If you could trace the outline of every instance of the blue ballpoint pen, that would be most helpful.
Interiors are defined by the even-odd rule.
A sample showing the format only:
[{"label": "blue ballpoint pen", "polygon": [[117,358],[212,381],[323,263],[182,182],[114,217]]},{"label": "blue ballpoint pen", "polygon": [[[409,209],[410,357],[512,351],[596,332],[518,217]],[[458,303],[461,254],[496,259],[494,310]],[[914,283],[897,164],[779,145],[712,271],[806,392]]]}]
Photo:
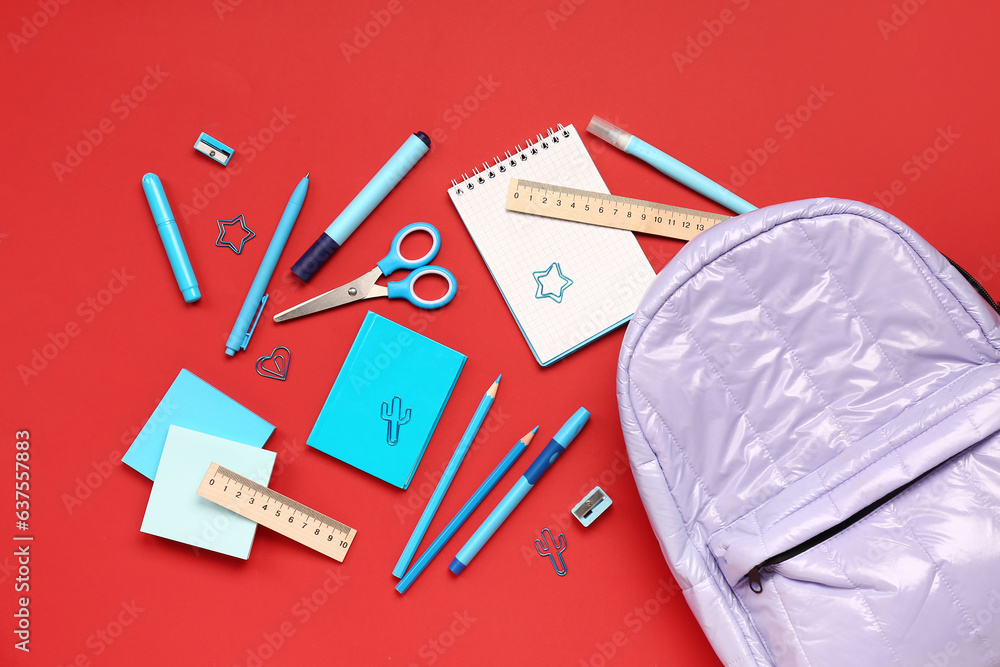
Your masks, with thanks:
[{"label": "blue ballpoint pen", "polygon": [[697,171],[618,127],[595,115],[588,126],[588,131],[618,148],[624,152],[639,158],[657,169],[666,175],[722,205],[738,214],[744,214],[757,208]]},{"label": "blue ballpoint pen", "polygon": [[307,173],[294,190],[283,213],[234,325],[226,344],[226,355],[233,356],[237,351],[246,349],[256,324],[255,313],[258,319],[266,298],[265,291],[301,209],[308,189],[309,182]]},{"label": "blue ballpoint pen", "polygon": [[458,553],[448,568],[455,574],[461,573],[505,520],[534,486],[542,475],[565,450],[589,419],[590,413],[581,406],[560,429],[531,465]]},{"label": "blue ballpoint pen", "polygon": [[500,375],[484,395],[453,454],[449,461],[393,570],[393,575],[400,578],[404,575],[442,500],[472,444],[495,398],[502,375]]},{"label": "blue ballpoint pen", "polygon": [[509,470],[520,456],[527,448],[538,428],[538,426],[521,438],[453,518],[425,551],[410,568],[396,586],[397,593],[405,593],[415,580],[444,547],[500,480]]}]

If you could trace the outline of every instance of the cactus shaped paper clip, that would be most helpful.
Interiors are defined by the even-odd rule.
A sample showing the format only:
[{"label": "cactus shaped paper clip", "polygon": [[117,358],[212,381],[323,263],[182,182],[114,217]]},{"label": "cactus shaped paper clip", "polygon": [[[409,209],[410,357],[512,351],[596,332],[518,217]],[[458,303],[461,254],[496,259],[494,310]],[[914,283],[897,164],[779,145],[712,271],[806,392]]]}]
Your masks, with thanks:
[{"label": "cactus shaped paper clip", "polygon": [[396,445],[399,437],[399,428],[409,422],[411,414],[411,409],[402,410],[402,402],[400,396],[395,396],[392,400],[391,405],[384,401],[381,404],[381,418],[387,422],[387,444],[392,445]]},{"label": "cactus shaped paper clip", "polygon": [[560,576],[565,576],[568,570],[564,559],[562,553],[567,548],[567,542],[563,533],[559,533],[558,537],[554,537],[550,529],[546,528],[541,531],[542,538],[534,540],[536,550],[540,556],[547,556],[550,560],[556,572]]}]

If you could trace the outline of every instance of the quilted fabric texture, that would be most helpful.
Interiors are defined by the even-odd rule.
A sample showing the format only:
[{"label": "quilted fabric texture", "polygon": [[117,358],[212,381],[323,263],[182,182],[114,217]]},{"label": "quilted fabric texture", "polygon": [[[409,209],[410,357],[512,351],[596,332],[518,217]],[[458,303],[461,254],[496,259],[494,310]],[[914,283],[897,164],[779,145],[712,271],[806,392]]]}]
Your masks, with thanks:
[{"label": "quilted fabric texture", "polygon": [[[862,203],[826,198],[776,205],[740,216],[696,236],[659,274],[630,323],[620,355],[617,388],[622,425],[636,483],[667,562],[718,655],[726,665],[880,666],[1000,665],[1000,317],[943,256],[895,217]],[[760,569],[760,593],[752,592],[746,575],[758,565],[844,524],[848,526],[789,559]],[[882,499],[927,473],[888,501]]]}]

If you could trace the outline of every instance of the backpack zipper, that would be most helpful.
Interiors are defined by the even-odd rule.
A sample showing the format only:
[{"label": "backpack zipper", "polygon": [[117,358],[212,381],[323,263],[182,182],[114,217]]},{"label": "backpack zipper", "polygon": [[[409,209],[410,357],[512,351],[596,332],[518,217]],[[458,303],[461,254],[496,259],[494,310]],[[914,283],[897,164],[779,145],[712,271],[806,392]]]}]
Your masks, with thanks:
[{"label": "backpack zipper", "polygon": [[953,260],[946,257],[948,260],[989,304],[995,310],[1000,314],[1000,307],[989,294],[973,276]]},{"label": "backpack zipper", "polygon": [[841,522],[798,545],[769,558],[752,568],[746,576],[749,581],[750,590],[757,594],[762,594],[761,569],[774,566],[791,559],[833,537],[861,520],[912,486],[937,469],[941,463],[898,488],[878,499]]},{"label": "backpack zipper", "polygon": [[[933,471],[940,466],[936,466],[892,492],[880,498],[854,514],[844,521],[798,545],[776,555],[758,564],[749,571],[746,576],[749,582],[750,590],[758,594],[762,593],[761,569],[777,565],[799,555],[836,535],[861,520],[884,504],[888,502]],[[946,256],[951,265],[963,276],[994,310],[1000,313],[1000,307],[976,279],[967,271],[953,260]]]}]

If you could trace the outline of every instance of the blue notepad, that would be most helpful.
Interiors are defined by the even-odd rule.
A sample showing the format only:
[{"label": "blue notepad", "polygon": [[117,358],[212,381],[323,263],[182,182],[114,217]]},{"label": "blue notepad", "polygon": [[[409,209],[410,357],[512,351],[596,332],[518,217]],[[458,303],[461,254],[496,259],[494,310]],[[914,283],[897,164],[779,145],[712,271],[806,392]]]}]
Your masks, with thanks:
[{"label": "blue notepad", "polygon": [[507,151],[508,160],[517,168],[489,168],[489,179],[478,173],[448,188],[451,198],[537,361],[545,367],[628,322],[656,275],[632,231],[571,222],[507,210],[506,203],[512,177],[603,193],[609,192],[578,131],[570,124],[516,151]]},{"label": "blue notepad", "polygon": [[248,559],[257,524],[198,495],[197,491],[210,465],[214,462],[263,485],[268,485],[276,457],[275,452],[176,426],[169,426],[140,531],[243,559]]},{"label": "blue notepad", "polygon": [[260,448],[265,444],[275,427],[186,369],[182,369],[163,398],[122,459],[125,463],[150,479],[154,481],[169,427],[175,425]]},{"label": "blue notepad", "polygon": [[466,356],[370,311],[364,321],[307,441],[309,445],[400,488],[407,488],[455,385],[466,360]]}]

